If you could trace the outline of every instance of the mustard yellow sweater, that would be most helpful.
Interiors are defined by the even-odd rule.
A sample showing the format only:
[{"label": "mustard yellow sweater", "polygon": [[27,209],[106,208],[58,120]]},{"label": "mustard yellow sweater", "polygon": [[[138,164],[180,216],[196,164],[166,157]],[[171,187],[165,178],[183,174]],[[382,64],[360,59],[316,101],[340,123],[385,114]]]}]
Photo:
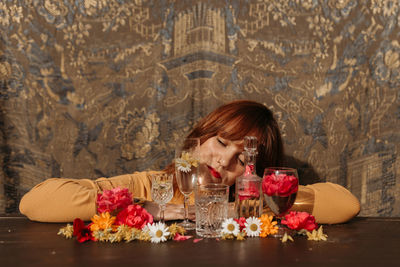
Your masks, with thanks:
[{"label": "mustard yellow sweater", "polygon": [[[95,213],[95,203],[97,192],[115,187],[129,187],[135,198],[141,198],[151,201],[151,181],[150,174],[155,172],[135,172],[135,173],[118,176],[110,178],[100,178],[96,180],[82,179],[51,178],[33,187],[21,200],[19,208],[21,213],[25,215],[32,220],[44,222],[70,222],[77,218],[84,220],[89,220]],[[306,186],[300,186],[296,200],[292,210],[306,211],[312,214],[316,219],[318,223],[325,223],[330,224],[346,222],[358,214],[360,210],[360,205],[358,199],[342,186],[331,183],[317,183]],[[179,190],[174,190],[174,196],[170,203],[179,204],[183,203],[183,196]]]}]

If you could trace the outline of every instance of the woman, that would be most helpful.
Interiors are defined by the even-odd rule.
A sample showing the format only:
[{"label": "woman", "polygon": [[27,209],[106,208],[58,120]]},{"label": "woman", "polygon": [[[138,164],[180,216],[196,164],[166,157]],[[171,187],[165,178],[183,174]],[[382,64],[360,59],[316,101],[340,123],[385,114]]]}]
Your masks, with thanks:
[{"label": "woman", "polygon": [[[241,100],[229,103],[218,108],[200,121],[188,136],[200,138],[200,151],[203,163],[207,165],[210,172],[211,182],[221,182],[230,186],[234,185],[236,177],[240,176],[244,171],[243,138],[247,135],[256,136],[259,142],[256,166],[256,171],[259,176],[263,176],[263,170],[269,166],[280,166],[283,158],[283,147],[279,129],[271,111],[263,105],[252,101]],[[32,220],[47,222],[68,222],[78,217],[84,220],[89,220],[95,212],[95,202],[97,191],[117,187],[130,187],[135,197],[147,200],[146,207],[152,215],[157,215],[157,211],[151,203],[151,182],[150,175],[155,171],[137,172],[110,178],[101,178],[94,181],[87,179],[71,179],[57,178],[49,179],[37,185],[20,200],[20,211]],[[312,185],[300,186],[296,200],[292,210],[306,211],[314,215],[318,223],[339,223],[347,221],[357,215],[360,209],[359,201],[347,190],[342,186],[330,183],[318,183]],[[175,186],[174,196],[167,208],[165,214],[165,219],[182,219],[182,210],[183,196]],[[170,164],[164,171],[170,173],[174,173],[174,165]]]}]

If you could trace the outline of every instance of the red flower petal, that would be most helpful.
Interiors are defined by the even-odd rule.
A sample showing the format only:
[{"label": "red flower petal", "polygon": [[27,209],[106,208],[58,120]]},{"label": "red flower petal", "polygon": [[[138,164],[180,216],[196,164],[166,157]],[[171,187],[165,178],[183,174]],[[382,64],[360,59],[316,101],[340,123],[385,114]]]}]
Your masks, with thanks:
[{"label": "red flower petal", "polygon": [[184,241],[189,239],[193,237],[191,236],[185,236],[181,235],[178,233],[176,233],[173,239],[175,241]]}]

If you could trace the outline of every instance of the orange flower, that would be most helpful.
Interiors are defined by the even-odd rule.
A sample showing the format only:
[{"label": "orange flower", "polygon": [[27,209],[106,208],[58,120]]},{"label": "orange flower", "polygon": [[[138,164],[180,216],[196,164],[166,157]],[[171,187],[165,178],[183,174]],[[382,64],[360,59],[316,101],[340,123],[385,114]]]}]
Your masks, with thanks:
[{"label": "orange flower", "polygon": [[113,225],[117,217],[111,216],[109,212],[104,212],[106,213],[102,213],[99,215],[94,215],[91,219],[92,223],[90,226],[91,231],[95,231],[104,230],[108,228],[112,228],[114,231],[118,226]]},{"label": "orange flower", "polygon": [[259,218],[261,222],[261,230],[260,237],[266,237],[271,234],[276,234],[278,231],[278,227],[276,224],[278,223],[275,221],[273,221],[273,216],[270,216],[266,214],[264,214]]}]

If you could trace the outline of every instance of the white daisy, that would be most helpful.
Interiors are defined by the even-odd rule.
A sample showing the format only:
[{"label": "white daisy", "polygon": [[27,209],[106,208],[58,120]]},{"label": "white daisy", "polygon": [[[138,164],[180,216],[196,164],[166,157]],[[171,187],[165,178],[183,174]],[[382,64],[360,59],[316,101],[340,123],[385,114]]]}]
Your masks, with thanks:
[{"label": "white daisy", "polygon": [[148,224],[149,234],[151,237],[151,242],[154,243],[158,243],[167,241],[167,237],[170,235],[170,232],[168,232],[168,228],[164,223],[158,222],[159,223]]},{"label": "white daisy", "polygon": [[176,165],[179,171],[187,173],[191,171],[192,166],[194,167],[198,167],[198,159],[195,158],[191,153],[187,152],[182,152],[182,153],[181,157],[176,159],[175,162]]},{"label": "white daisy", "polygon": [[227,219],[226,218],[222,224],[222,233],[225,234],[232,234],[235,236],[237,236],[239,234],[240,230],[239,224],[231,218]]},{"label": "white daisy", "polygon": [[252,237],[257,237],[260,235],[261,229],[261,220],[255,217],[250,217],[246,219],[245,225],[245,229],[247,236]]},{"label": "white daisy", "polygon": [[187,173],[191,171],[191,163],[186,160],[179,158],[175,160],[175,163],[179,171]]}]

